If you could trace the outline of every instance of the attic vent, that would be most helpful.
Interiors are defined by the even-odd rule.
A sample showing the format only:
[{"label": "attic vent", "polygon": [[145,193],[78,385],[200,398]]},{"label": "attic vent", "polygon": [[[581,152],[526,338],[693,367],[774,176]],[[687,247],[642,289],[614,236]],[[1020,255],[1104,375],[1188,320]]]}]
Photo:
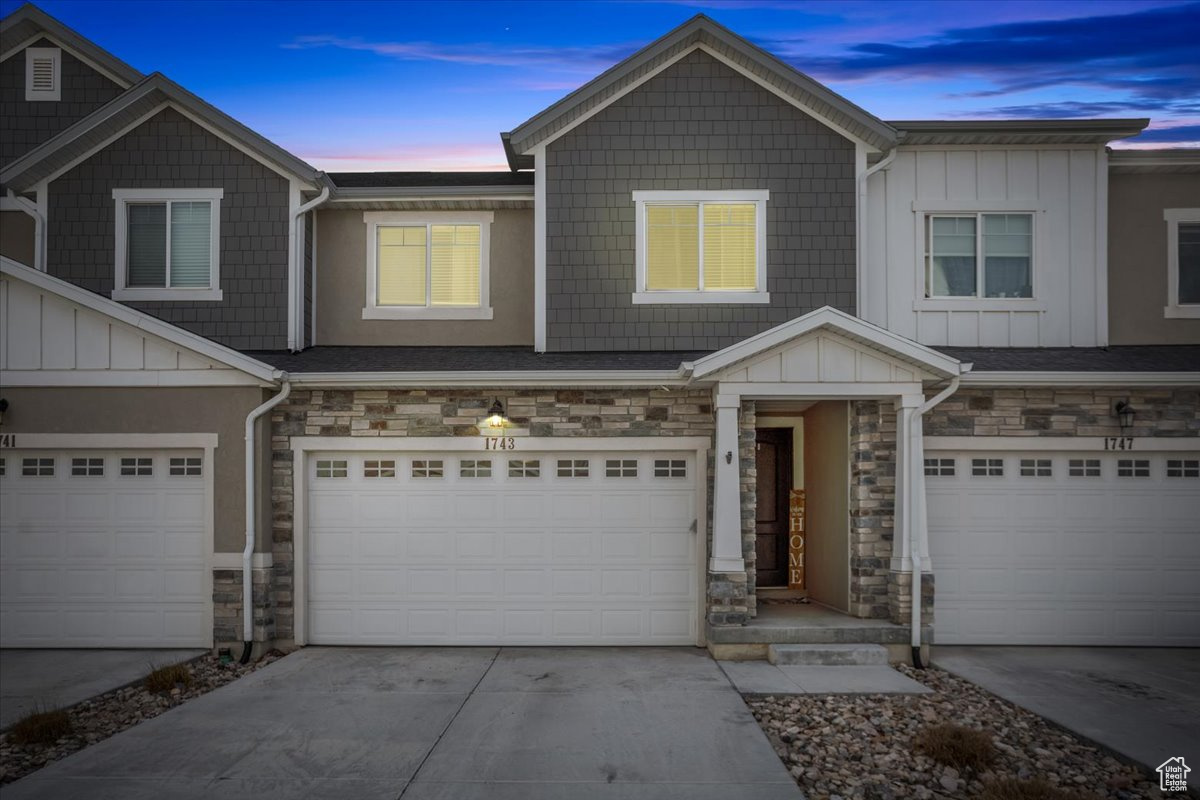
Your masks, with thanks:
[{"label": "attic vent", "polygon": [[26,101],[59,101],[61,93],[61,50],[57,48],[27,48],[26,53]]}]

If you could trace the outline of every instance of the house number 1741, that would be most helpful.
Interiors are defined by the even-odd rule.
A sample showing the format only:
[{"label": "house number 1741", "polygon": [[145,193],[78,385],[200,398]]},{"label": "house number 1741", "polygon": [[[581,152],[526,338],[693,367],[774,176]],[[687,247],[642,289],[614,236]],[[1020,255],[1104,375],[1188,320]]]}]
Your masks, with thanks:
[{"label": "house number 1741", "polygon": [[485,450],[515,450],[515,439],[512,437],[488,437],[484,439]]}]

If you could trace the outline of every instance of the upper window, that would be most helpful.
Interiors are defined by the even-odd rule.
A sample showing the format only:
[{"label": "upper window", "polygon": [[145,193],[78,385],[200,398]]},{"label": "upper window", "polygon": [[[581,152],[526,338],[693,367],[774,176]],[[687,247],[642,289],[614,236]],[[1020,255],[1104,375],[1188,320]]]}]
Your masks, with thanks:
[{"label": "upper window", "polygon": [[57,48],[32,48],[25,49],[26,71],[25,100],[30,102],[45,101],[59,101],[61,97],[61,50]]},{"label": "upper window", "polygon": [[219,229],[221,189],[114,189],[113,194],[116,205],[116,279],[112,297],[119,300],[222,300],[219,278]]},{"label": "upper window", "polygon": [[1163,315],[1168,318],[1200,318],[1200,209],[1165,209],[1164,215],[1168,228],[1168,302]]},{"label": "upper window", "polygon": [[635,304],[686,303],[769,303],[769,295],[766,289],[766,190],[746,191],[634,191],[633,196],[636,207],[636,285],[633,300]]},{"label": "upper window", "polygon": [[933,298],[945,297],[970,298],[1033,298],[1033,215],[1028,213],[973,213],[969,214],[931,214],[926,217],[926,296]]},{"label": "upper window", "polygon": [[489,264],[491,212],[365,212],[364,217],[368,233],[367,295],[363,319],[489,319],[493,317],[489,294]]}]

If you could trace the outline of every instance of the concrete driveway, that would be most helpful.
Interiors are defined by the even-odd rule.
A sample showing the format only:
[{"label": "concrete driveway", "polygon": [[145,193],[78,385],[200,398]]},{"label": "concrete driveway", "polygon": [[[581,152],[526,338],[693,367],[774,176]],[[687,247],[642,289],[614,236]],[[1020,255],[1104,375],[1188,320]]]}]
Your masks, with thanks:
[{"label": "concrete driveway", "polygon": [[979,646],[937,646],[934,652],[935,664],[1145,766],[1154,777],[1154,769],[1169,758],[1180,756],[1193,768],[1189,785],[1200,786],[1200,649]]},{"label": "concrete driveway", "polygon": [[577,649],[419,648],[395,649],[306,648],[260,671],[78,753],[0,791],[2,798],[209,798],[216,795],[291,798],[484,799],[601,798],[690,800],[803,797],[737,693],[707,652],[690,648],[581,648]]},{"label": "concrete driveway", "polygon": [[198,657],[208,651],[200,650],[0,650],[0,731],[31,712],[65,707],[129,684],[146,676],[152,669],[175,664]]}]

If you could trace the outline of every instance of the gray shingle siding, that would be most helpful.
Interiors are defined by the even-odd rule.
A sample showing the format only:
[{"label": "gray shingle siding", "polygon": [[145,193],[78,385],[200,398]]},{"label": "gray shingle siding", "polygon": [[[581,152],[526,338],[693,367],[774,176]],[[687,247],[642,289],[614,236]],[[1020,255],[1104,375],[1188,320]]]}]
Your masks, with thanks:
[{"label": "gray shingle siding", "polygon": [[286,281],[287,277],[288,181],[173,110],[168,108],[52,182],[49,189],[48,266],[50,273],[107,296],[114,287],[114,188],[224,188],[220,209],[220,283],[224,296],[223,301],[161,301],[128,303],[136,308],[237,349],[284,349],[287,345]]},{"label": "gray shingle siding", "polygon": [[[25,102],[26,57],[23,51],[0,63],[0,165],[5,165],[28,152],[116,97],[122,90],[118,85],[94,70],[64,49],[61,56],[61,100],[57,102],[43,101]],[[30,46],[35,47],[56,47],[53,43],[43,39]]]},{"label": "gray shingle siding", "polygon": [[[704,53],[697,50],[547,147],[547,349],[552,350],[716,350],[824,305],[855,313],[855,144]],[[769,189],[767,232],[769,305],[698,305],[634,306],[635,262],[635,190],[717,190]]]}]

